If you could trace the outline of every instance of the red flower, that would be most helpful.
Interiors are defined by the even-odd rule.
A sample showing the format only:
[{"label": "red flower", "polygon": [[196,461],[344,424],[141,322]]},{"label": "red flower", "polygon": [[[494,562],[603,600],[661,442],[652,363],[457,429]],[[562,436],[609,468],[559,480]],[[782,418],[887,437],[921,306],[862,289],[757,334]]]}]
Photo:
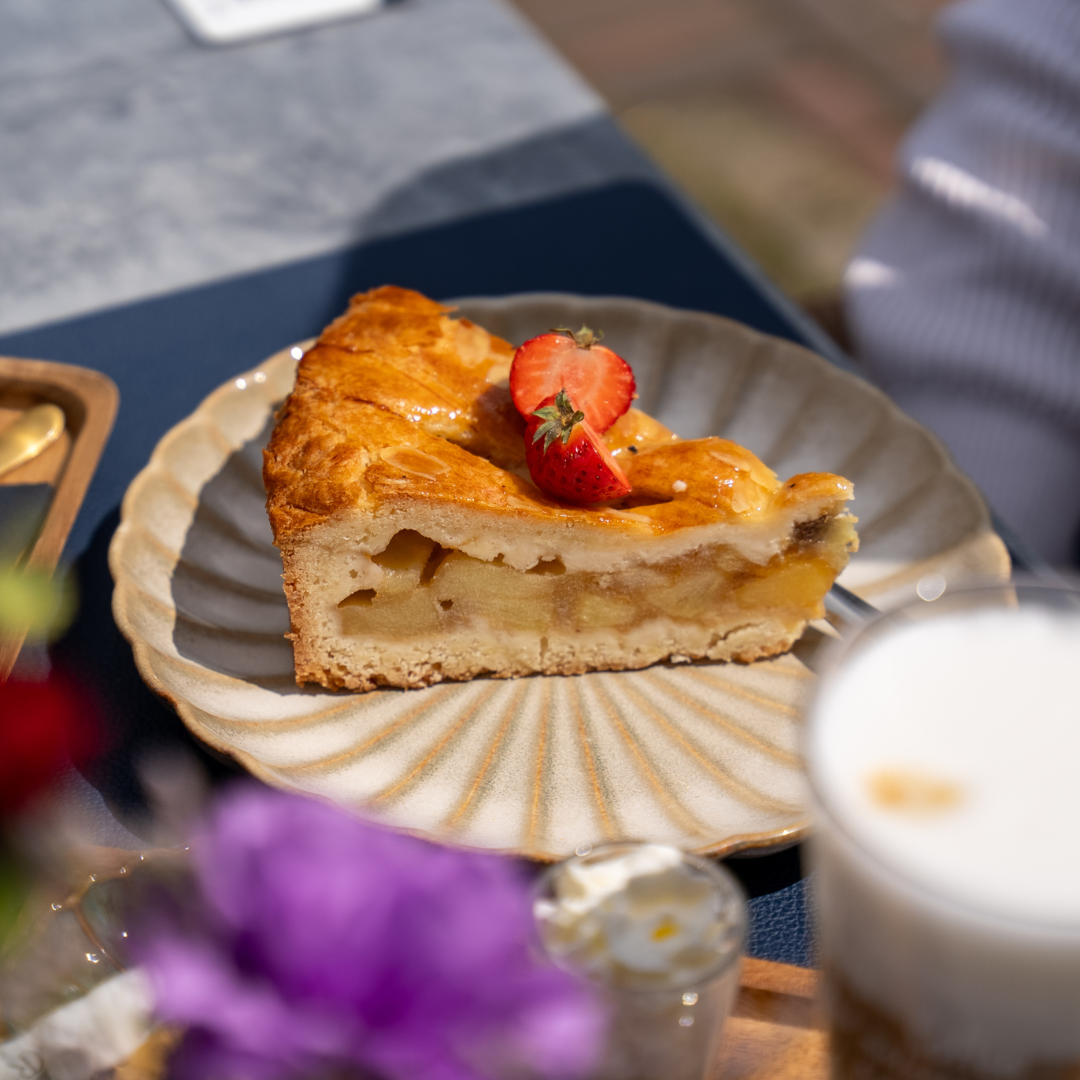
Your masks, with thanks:
[{"label": "red flower", "polygon": [[69,684],[55,678],[47,682],[8,681],[0,684],[0,817],[16,812],[32,801],[70,762],[72,754],[81,756],[91,751],[96,743],[97,726],[93,710],[82,696],[75,693]]}]

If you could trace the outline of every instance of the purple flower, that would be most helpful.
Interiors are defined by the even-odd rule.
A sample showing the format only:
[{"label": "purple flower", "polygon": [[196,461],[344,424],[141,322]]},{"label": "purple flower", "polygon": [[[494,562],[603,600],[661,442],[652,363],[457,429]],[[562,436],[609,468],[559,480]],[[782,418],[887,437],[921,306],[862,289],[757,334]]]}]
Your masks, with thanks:
[{"label": "purple flower", "polygon": [[160,1018],[189,1028],[172,1070],[186,1080],[278,1080],[347,1074],[418,1080],[473,1080],[526,1066],[540,1076],[577,1076],[593,1061],[603,1020],[585,989],[558,970],[535,962],[530,953],[531,915],[527,885],[512,864],[502,859],[446,849],[378,828],[320,802],[246,785],[219,800],[205,836],[194,847],[195,896],[160,909],[137,951],[153,982]]}]

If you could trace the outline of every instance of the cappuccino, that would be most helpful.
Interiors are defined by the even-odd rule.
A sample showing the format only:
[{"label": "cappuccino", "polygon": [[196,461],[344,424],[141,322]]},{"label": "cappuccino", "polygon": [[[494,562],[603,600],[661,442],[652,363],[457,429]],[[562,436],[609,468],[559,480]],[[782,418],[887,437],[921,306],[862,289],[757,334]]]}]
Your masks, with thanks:
[{"label": "cappuccino", "polygon": [[1080,682],[1080,612],[1027,603],[1018,607],[981,606],[967,594],[909,621],[894,615],[871,627],[824,682],[811,712],[806,749],[818,824],[812,854],[817,872],[820,941],[831,1022],[834,1077],[882,1080],[957,1080],[1080,1077]]}]

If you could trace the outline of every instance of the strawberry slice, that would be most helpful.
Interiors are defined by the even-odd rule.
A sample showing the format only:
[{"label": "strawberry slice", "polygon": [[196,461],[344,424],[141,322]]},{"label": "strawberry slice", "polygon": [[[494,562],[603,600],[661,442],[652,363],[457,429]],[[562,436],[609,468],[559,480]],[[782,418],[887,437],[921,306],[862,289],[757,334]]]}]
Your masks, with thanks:
[{"label": "strawberry slice", "polygon": [[547,494],[564,501],[581,504],[597,503],[622,498],[630,493],[631,487],[626,476],[583,412],[576,410],[568,391],[564,388],[545,399],[529,419],[525,434],[527,464],[534,483]]},{"label": "strawberry slice", "polygon": [[606,431],[616,419],[627,411],[635,394],[635,380],[629,365],[609,348],[598,344],[601,335],[584,326],[578,333],[562,328],[540,335],[526,342],[516,350],[510,372],[510,390],[515,406],[527,420],[543,402],[561,389],[565,389],[597,433]]}]

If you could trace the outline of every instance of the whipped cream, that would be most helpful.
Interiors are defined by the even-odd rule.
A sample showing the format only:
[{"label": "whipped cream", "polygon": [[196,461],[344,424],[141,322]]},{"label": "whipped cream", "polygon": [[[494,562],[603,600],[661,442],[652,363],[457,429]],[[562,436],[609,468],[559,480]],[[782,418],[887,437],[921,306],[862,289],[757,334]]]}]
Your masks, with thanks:
[{"label": "whipped cream", "polygon": [[534,903],[534,914],[543,944],[556,963],[602,985],[626,989],[655,990],[689,987],[708,980],[739,956],[745,929],[745,909],[737,886],[718,867],[684,854],[676,848],[657,844],[611,844],[555,867],[545,880],[545,887]]}]

